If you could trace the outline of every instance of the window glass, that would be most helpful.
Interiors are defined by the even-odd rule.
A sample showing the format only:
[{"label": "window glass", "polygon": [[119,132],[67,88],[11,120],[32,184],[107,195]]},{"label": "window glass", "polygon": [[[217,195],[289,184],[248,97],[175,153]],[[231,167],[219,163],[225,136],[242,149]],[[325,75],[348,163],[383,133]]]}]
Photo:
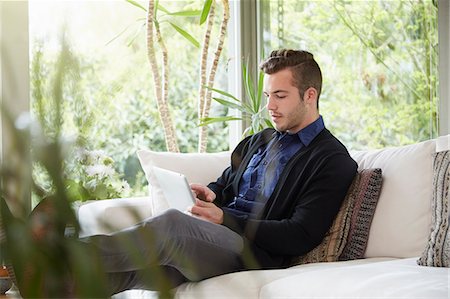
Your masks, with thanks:
[{"label": "window glass", "polygon": [[[146,34],[145,25],[147,1],[31,1],[29,2],[31,106],[33,114],[45,124],[47,132],[52,134],[55,110],[53,103],[55,82],[57,82],[59,61],[63,59],[62,91],[62,116],[61,123],[63,136],[74,141],[77,149],[67,161],[68,170],[75,183],[80,183],[85,187],[93,186],[99,198],[127,195],[120,192],[114,193],[115,189],[124,191],[130,185],[132,195],[146,194],[144,177],[137,159],[136,150],[146,148],[157,151],[166,151],[162,126],[159,119],[151,70],[147,55]],[[204,1],[159,1],[162,8],[157,12],[161,34],[168,50],[169,72],[169,104],[176,131],[180,152],[197,152],[198,135],[197,98],[199,83],[200,55],[205,26],[199,26],[200,14]],[[209,138],[207,151],[214,152],[228,149],[227,124],[219,123],[209,127]],[[216,77],[215,88],[227,89],[227,41],[223,50]],[[196,47],[181,34],[169,22],[184,30],[197,40],[201,47]],[[36,164],[34,174],[45,186],[45,173]],[[211,114],[222,115],[226,113],[223,108],[213,103]],[[186,10],[199,12],[194,17],[188,14],[173,15],[167,14]],[[217,35],[214,30],[210,48],[214,49]],[[162,59],[160,47],[156,47],[160,69]],[[220,18],[216,17],[216,27],[220,22]],[[220,16],[220,7],[216,14]]]},{"label": "window glass", "polygon": [[303,49],[312,52],[322,69],[324,79],[322,94],[320,100],[320,112],[324,117],[327,126],[351,149],[364,149],[407,144],[437,137],[437,89],[438,79],[437,56],[437,1],[426,0],[420,1],[322,1],[261,0],[261,14],[264,52],[269,53],[272,49],[283,48]]}]

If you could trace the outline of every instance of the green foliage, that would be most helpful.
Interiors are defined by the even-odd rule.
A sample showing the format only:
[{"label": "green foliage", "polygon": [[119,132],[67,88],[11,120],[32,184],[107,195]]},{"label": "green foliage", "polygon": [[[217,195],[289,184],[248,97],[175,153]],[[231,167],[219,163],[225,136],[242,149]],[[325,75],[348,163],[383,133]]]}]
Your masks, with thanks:
[{"label": "green foliage", "polygon": [[[64,137],[65,109],[57,110],[61,115],[53,113],[47,118],[43,114],[39,114],[39,118],[45,120],[43,125],[25,113],[16,118],[5,107],[1,107],[3,127],[9,138],[10,146],[0,166],[1,193],[0,202],[0,227],[2,238],[0,245],[0,260],[13,266],[21,298],[106,298],[110,296],[110,281],[97,247],[88,242],[77,240],[80,228],[72,203],[79,198],[79,194],[73,190],[75,182],[67,184],[65,177],[67,172],[67,155],[71,152],[74,142]],[[34,94],[46,95],[46,100],[57,106],[64,107],[66,91],[64,87],[74,82],[65,80],[71,55],[64,41],[63,49],[56,58],[55,71],[51,86],[39,85]],[[91,176],[105,176],[105,173],[111,174],[113,160],[99,152],[81,152],[79,158]],[[156,281],[162,298],[172,298],[166,276],[159,270],[143,269],[144,280]],[[129,253],[130,259],[139,264],[144,264],[143,258],[129,240],[119,237],[120,246]],[[30,145],[35,164],[46,178],[46,183],[52,187],[47,189],[30,176]],[[39,204],[30,214],[28,206],[30,192],[34,194]],[[150,231],[142,242],[152,243],[154,237]],[[91,165],[106,166],[101,170],[87,168]],[[48,108],[47,104],[35,103],[39,107]],[[51,92],[47,93],[45,87],[50,87]],[[72,232],[69,236],[65,236],[65,232]],[[36,83],[43,77],[36,77]],[[49,123],[56,127],[46,127]]]},{"label": "green foliage", "polygon": [[[79,79],[80,66],[76,58],[72,54],[66,43],[63,43],[63,48],[59,57],[64,61],[63,66],[61,61],[57,61],[58,68],[53,72],[49,69],[43,70],[46,66],[42,61],[43,55],[42,51],[38,50],[32,63],[33,102],[33,110],[42,125],[43,133],[47,136],[57,137],[61,135],[61,128],[71,126],[75,127],[74,142],[70,142],[74,149],[67,152],[64,162],[65,166],[63,175],[66,188],[71,194],[73,200],[85,201],[87,200],[113,198],[128,196],[130,192],[128,183],[122,180],[114,167],[113,159],[100,150],[89,150],[92,145],[92,137],[88,134],[93,128],[94,113],[90,109],[89,104],[80,92]],[[55,188],[45,171],[36,160],[33,166],[34,179],[48,192],[53,192]],[[72,111],[71,120],[57,115],[68,115],[62,111]],[[45,85],[47,75],[51,77],[51,84]],[[68,86],[67,90],[60,88],[50,88],[50,86]],[[53,94],[57,94],[57,102],[52,98]],[[35,154],[36,149],[32,148]]]},{"label": "green foliage", "polygon": [[[65,67],[70,60],[70,56],[65,46],[56,60],[55,73],[52,82],[52,95],[47,98],[56,108],[48,115],[40,115],[40,119],[52,126],[45,131],[40,123],[35,121],[28,115],[24,114],[15,119],[5,106],[1,108],[2,118],[12,146],[2,161],[1,169],[0,227],[5,231],[6,241],[1,243],[0,260],[12,263],[16,275],[21,296],[25,298],[63,297],[73,285],[73,297],[103,297],[107,296],[106,279],[100,263],[96,256],[90,253],[87,247],[63,237],[66,225],[70,225],[78,234],[79,226],[71,202],[75,199],[67,192],[64,177],[64,156],[69,143],[61,137],[62,116],[57,114],[62,111],[62,89],[65,73]],[[53,188],[47,191],[30,177],[30,145],[33,150],[33,158],[44,170]],[[26,204],[29,200],[30,191],[41,201],[46,200],[46,206],[42,206],[42,212],[35,212],[31,218]],[[10,213],[9,206],[15,207],[15,213]],[[71,284],[72,279],[77,281],[76,285]],[[41,95],[46,94],[41,88]],[[82,261],[78,260],[82,256]]]},{"label": "green foliage", "polygon": [[248,136],[260,131],[265,128],[273,128],[273,125],[268,117],[267,109],[263,102],[262,98],[264,79],[264,73],[260,71],[258,77],[257,85],[255,85],[247,66],[243,65],[243,83],[246,93],[244,99],[239,99],[225,91],[213,88],[207,88],[229,99],[213,97],[214,100],[225,107],[230,109],[234,109],[240,112],[240,115],[236,116],[228,116],[210,117],[201,119],[200,126],[208,125],[220,122],[236,121],[237,120],[249,125],[244,129],[243,136]]},{"label": "green foliage", "polygon": [[[79,35],[66,34],[67,42],[71,41],[71,47],[64,68],[65,72],[61,89],[62,96],[61,111],[61,138],[69,141],[74,145],[66,156],[66,179],[70,180],[70,185],[81,200],[87,199],[124,197],[128,195],[138,196],[147,194],[145,177],[136,155],[137,150],[146,148],[158,151],[165,151],[164,138],[154,98],[150,71],[145,50],[145,39],[141,21],[136,22],[136,17],[141,17],[142,7],[139,12],[130,5],[130,11],[137,11],[135,16],[121,19],[122,24],[112,24],[111,34],[107,35],[97,29],[102,23],[92,23],[88,32],[97,32],[96,38],[105,41],[93,51],[86,51],[76,46]],[[170,58],[171,79],[170,103],[179,141],[180,151],[185,152],[196,152],[198,124],[196,100],[198,87],[196,81],[191,79],[199,76],[198,52],[183,49],[195,49],[169,26],[162,26],[161,31],[167,38],[168,49],[182,49]],[[52,42],[32,40],[31,59],[32,70],[30,75],[32,96],[31,106],[32,114],[42,122],[45,133],[52,134],[53,114],[55,110],[51,97],[56,70],[57,53]],[[197,39],[202,35],[196,18],[201,7],[197,5],[171,1],[163,11],[160,0],[161,18],[166,14],[189,15],[183,18],[183,28]],[[109,165],[115,173],[108,177],[88,177],[86,170],[90,165],[82,163],[78,154],[82,152],[97,152],[101,151],[115,162]],[[228,150],[227,127],[226,123],[216,123],[209,132],[208,152]],[[48,191],[54,187],[49,182],[48,175],[38,163],[33,164],[33,176]],[[227,82],[225,64],[221,63],[218,79],[219,86],[226,86]],[[218,115],[225,114],[224,108],[219,105],[212,105],[212,112]],[[130,184],[130,191],[126,192],[126,184]],[[90,189],[91,186],[98,186],[98,190]],[[84,30],[73,30],[70,32],[80,32]],[[85,19],[90,25],[92,20]]]},{"label": "green foliage", "polygon": [[[324,80],[323,91],[320,100],[321,113],[324,117],[326,124],[345,144],[354,149],[363,149],[402,145],[437,137],[437,108],[438,104],[437,91],[437,9],[434,3],[428,0],[414,1],[285,1],[281,4],[277,2],[263,1],[264,48],[266,51],[280,47],[302,48],[312,52],[322,69]],[[271,22],[278,19],[278,11],[284,11],[280,22]],[[283,5],[283,10],[278,9],[277,5]]]}]

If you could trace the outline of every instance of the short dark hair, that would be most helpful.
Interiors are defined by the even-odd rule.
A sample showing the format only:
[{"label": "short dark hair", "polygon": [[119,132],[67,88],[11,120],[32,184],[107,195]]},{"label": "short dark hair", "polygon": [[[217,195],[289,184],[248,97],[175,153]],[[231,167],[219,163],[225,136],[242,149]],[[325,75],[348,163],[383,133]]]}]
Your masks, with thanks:
[{"label": "short dark hair", "polygon": [[322,76],[320,68],[316,61],[314,59],[313,54],[302,50],[280,49],[272,51],[267,59],[260,64],[260,69],[267,74],[272,74],[287,68],[291,70],[293,79],[292,84],[298,88],[302,100],[304,93],[308,88],[312,87],[316,89],[318,94],[317,99],[317,109],[318,107],[318,102],[322,86]]}]

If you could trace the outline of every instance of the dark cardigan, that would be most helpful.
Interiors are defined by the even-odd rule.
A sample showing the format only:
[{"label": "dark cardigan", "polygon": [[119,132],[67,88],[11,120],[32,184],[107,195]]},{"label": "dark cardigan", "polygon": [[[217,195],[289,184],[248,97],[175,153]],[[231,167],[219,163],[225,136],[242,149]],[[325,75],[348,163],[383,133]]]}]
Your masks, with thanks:
[{"label": "dark cardigan", "polygon": [[[293,257],[302,255],[313,249],[320,243],[331,226],[357,170],[357,164],[349,155],[344,145],[331,134],[328,130],[324,129],[309,145],[299,150],[286,165],[275,188],[264,209],[256,219],[245,216],[237,216],[224,211],[224,225],[243,236],[250,251],[256,259],[257,265],[247,263],[246,268],[271,268],[288,266]],[[267,129],[241,141],[232,153],[231,164],[215,182],[208,185],[216,194],[215,204],[220,207],[227,206],[237,193],[239,182],[246,167],[252,157],[260,146],[269,142],[274,136],[274,129]]]}]

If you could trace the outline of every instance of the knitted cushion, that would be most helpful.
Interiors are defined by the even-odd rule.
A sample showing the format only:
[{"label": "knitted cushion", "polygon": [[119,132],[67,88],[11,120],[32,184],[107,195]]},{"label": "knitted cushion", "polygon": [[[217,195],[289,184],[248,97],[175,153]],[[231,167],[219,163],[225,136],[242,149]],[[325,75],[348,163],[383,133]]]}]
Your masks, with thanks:
[{"label": "knitted cushion", "polygon": [[433,164],[434,174],[433,178],[432,215],[432,226],[427,245],[422,255],[418,260],[418,264],[423,266],[446,267],[450,267],[450,243],[449,220],[450,222],[449,201],[450,173],[450,151],[437,152],[433,157]]},{"label": "knitted cushion", "polygon": [[305,255],[294,259],[294,264],[301,264],[319,262],[330,262],[340,260],[345,260],[362,258],[366,247],[370,226],[379,196],[382,182],[382,170],[378,168],[376,169],[364,169],[358,172],[353,181],[350,187],[338,213],[331,227],[322,242],[315,248]]}]

